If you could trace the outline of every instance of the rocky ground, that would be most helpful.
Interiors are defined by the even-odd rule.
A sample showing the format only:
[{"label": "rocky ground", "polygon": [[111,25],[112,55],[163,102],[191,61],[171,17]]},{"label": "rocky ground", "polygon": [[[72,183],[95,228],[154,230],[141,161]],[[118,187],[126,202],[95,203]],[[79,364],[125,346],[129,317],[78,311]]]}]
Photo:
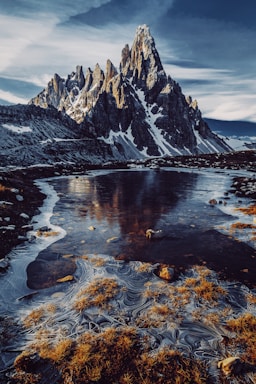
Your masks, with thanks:
[{"label": "rocky ground", "polygon": [[[33,216],[38,213],[38,209],[43,203],[45,197],[38,189],[34,183],[35,178],[36,179],[60,175],[83,174],[88,170],[103,168],[127,168],[139,166],[143,166],[156,169],[163,167],[210,168],[220,169],[245,170],[256,173],[256,151],[243,151],[234,153],[193,156],[186,156],[150,159],[126,163],[110,162],[100,165],[95,166],[87,163],[82,163],[74,165],[66,165],[60,164],[52,166],[37,166],[33,167],[0,171],[0,239],[1,243],[0,256],[0,271],[2,272],[8,268],[8,254],[14,246],[20,243],[28,240],[26,236],[28,230],[33,228],[36,223],[33,223]],[[256,199],[256,177],[235,177],[231,190],[235,195]]]}]

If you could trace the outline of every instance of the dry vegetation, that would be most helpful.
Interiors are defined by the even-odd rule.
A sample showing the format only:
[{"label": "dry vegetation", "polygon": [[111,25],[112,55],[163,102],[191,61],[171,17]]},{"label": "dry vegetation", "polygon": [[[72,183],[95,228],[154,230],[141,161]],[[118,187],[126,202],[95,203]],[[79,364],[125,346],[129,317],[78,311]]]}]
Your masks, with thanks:
[{"label": "dry vegetation", "polygon": [[33,310],[23,319],[23,323],[26,329],[27,328],[31,328],[31,327],[39,325],[46,317],[55,313],[57,309],[56,305],[55,305],[51,303],[45,306],[42,306]]},{"label": "dry vegetation", "polygon": [[230,341],[231,344],[235,345],[237,349],[241,348],[243,352],[242,357],[247,361],[255,365],[256,363],[256,316],[250,313],[246,313],[236,318],[228,320],[227,323],[227,327],[230,331],[234,332],[234,337]]},{"label": "dry vegetation", "polygon": [[85,289],[81,290],[79,294],[77,295],[77,299],[73,307],[78,311],[82,311],[90,307],[97,306],[101,308],[105,307],[106,308],[111,300],[115,297],[119,290],[119,287],[116,279],[110,278],[97,278],[91,282]]},{"label": "dry vegetation", "polygon": [[36,233],[37,236],[39,237],[44,236],[42,237],[58,236],[59,234],[59,232],[57,231],[44,231],[38,230]]},{"label": "dry vegetation", "polygon": [[[70,384],[82,384],[86,383],[111,384],[117,383],[122,384],[147,384],[151,383],[160,384],[183,384],[193,384],[212,383],[212,379],[208,376],[206,366],[203,362],[183,356],[178,352],[168,348],[159,349],[153,353],[145,344],[145,340],[137,332],[133,327],[125,327],[117,329],[109,328],[99,334],[89,333],[84,333],[75,343],[68,339],[60,342],[54,347],[50,347],[45,355],[46,348],[38,352],[41,359],[41,364],[44,364],[46,360],[51,362],[52,366],[60,372],[61,376],[57,383]],[[28,383],[40,383],[40,376],[35,373],[25,377],[24,372],[29,371],[31,362],[28,353],[23,353],[15,360],[15,367],[16,371],[13,377],[13,382],[21,384]]]},{"label": "dry vegetation", "polygon": [[[139,314],[136,320],[136,325],[141,328],[149,328],[151,327],[158,328],[166,324],[180,324],[189,314],[185,315],[184,308],[194,300],[199,308],[197,314],[195,311],[191,313],[192,320],[199,320],[209,324],[211,318],[213,323],[217,323],[217,318],[220,318],[220,312],[216,313],[216,309],[213,314],[211,309],[218,305],[218,301],[224,299],[227,294],[226,290],[220,286],[215,281],[211,281],[211,272],[205,267],[199,266],[194,268],[194,273],[193,277],[188,277],[183,280],[181,285],[167,285],[163,280],[156,283],[148,282],[144,284],[146,289],[143,293],[143,297],[153,301],[149,307]],[[202,307],[204,307],[204,311],[202,314]]]},{"label": "dry vegetation", "polygon": [[106,264],[106,260],[104,258],[93,256],[95,257],[91,257],[90,260],[90,262],[94,264],[96,268],[97,267],[101,267],[105,265]]},{"label": "dry vegetation", "polygon": [[25,327],[28,328],[32,327],[33,326],[38,325],[41,320],[42,320],[44,315],[45,315],[45,312],[43,308],[39,308],[30,312],[30,314],[26,316],[24,320],[23,321]]},{"label": "dry vegetation", "polygon": [[237,222],[232,224],[231,225],[231,230],[234,229],[252,229],[256,228],[256,225],[248,223],[245,223]]},{"label": "dry vegetation", "polygon": [[11,188],[4,185],[0,183],[0,192],[10,191],[11,189]]},{"label": "dry vegetation", "polygon": [[[159,280],[147,281],[140,293],[143,305],[146,304],[127,325],[114,323],[107,328],[84,329],[82,325],[77,333],[69,334],[63,323],[51,328],[51,317],[57,310],[53,304],[39,308],[31,312],[24,320],[24,325],[28,328],[36,327],[34,341],[28,345],[27,349],[16,358],[11,384],[42,384],[41,372],[47,367],[48,371],[55,372],[57,378],[53,384],[152,384],[210,384],[217,381],[211,375],[207,363],[191,354],[191,358],[177,350],[175,344],[167,347],[156,346],[151,336],[155,332],[160,334],[164,330],[179,329],[179,325],[184,321],[199,322],[214,329],[221,327],[221,332],[225,334],[220,354],[234,355],[238,354],[242,360],[252,364],[256,364],[256,317],[250,313],[236,316],[231,305],[226,300],[228,292],[219,285],[215,274],[203,266],[199,266],[174,284]],[[115,277],[94,277],[74,298],[74,302],[70,303],[69,316],[81,316],[92,313],[106,313],[121,318],[123,314],[116,303],[120,300],[119,292],[126,289]],[[254,306],[256,302],[256,295],[251,293],[246,296],[249,305]],[[136,272],[143,274],[150,269],[148,264],[146,269],[135,266]],[[220,383],[226,383],[226,378],[218,378]],[[97,259],[92,262],[94,266],[98,265]]]},{"label": "dry vegetation", "polygon": [[242,207],[236,208],[236,210],[248,215],[256,215],[256,205],[254,204],[248,207]]}]

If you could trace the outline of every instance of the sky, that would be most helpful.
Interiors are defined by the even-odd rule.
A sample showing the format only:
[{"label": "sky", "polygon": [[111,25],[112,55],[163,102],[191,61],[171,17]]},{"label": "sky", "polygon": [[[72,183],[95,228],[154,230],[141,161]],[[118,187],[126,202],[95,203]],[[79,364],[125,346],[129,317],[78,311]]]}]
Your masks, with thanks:
[{"label": "sky", "polygon": [[256,122],[256,24],[255,20],[256,8],[256,0],[234,1],[230,0],[53,0],[0,0],[0,104],[26,103],[44,89],[55,73],[65,78],[79,65],[83,65],[84,73],[89,66],[92,70],[98,62],[104,71],[108,58],[119,69],[122,48],[128,43],[131,47],[138,25],[147,24],[155,41],[156,46],[166,73],[179,83],[184,94],[197,100],[203,117],[225,120],[240,120]]}]

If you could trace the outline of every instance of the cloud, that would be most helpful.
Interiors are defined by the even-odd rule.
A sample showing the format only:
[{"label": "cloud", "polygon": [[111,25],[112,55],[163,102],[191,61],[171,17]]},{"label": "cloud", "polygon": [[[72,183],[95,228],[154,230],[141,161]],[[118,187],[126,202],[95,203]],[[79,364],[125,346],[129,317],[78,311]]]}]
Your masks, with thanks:
[{"label": "cloud", "polygon": [[200,110],[204,117],[226,120],[241,120],[256,121],[256,79],[248,79],[244,74],[242,75],[236,71],[232,70],[209,68],[193,68],[181,67],[168,64],[164,66],[166,71],[174,80],[178,81],[185,95],[189,95],[198,100]]},{"label": "cloud", "polygon": [[[69,40],[74,44],[77,37],[80,43],[82,39],[74,35],[73,30],[59,28],[60,23],[66,21],[71,15],[83,10],[94,9],[111,0],[87,0],[86,3],[82,0],[77,0],[75,3],[68,0],[62,0],[54,1],[48,0],[37,2],[33,0],[24,0],[20,6],[20,0],[12,0],[12,2],[7,2],[0,4],[0,42],[1,50],[0,73],[6,70],[8,71],[9,67],[17,68],[27,64],[29,66],[33,63],[44,63],[44,67],[49,63],[47,51],[51,54],[51,47],[54,47],[57,55],[60,54],[65,46],[65,40],[70,36]],[[34,52],[36,51],[35,47],[41,48],[41,53],[38,48],[36,53],[39,57],[33,57]],[[64,32],[63,36],[59,36],[60,32]],[[58,40],[54,37],[58,35]]]},{"label": "cloud", "polygon": [[[23,52],[23,50],[30,46],[35,42],[44,38],[49,35],[55,25],[56,19],[52,18],[48,18],[46,24],[44,19],[40,20],[19,18],[14,16],[8,16],[0,15],[0,24],[1,28],[0,39],[1,51],[0,72],[3,71],[13,64]],[[17,62],[18,66],[20,64]]]},{"label": "cloud", "polygon": [[210,94],[206,94],[199,96],[200,101],[199,106],[202,112],[204,117],[206,117],[223,120],[235,121],[235,120],[256,122],[256,112],[255,108],[256,102],[256,96],[245,93],[235,94],[232,92],[219,92],[221,93]]},{"label": "cloud", "polygon": [[4,91],[0,89],[0,99],[11,104],[16,104],[21,103],[19,104],[24,104],[28,103],[28,99],[22,97],[18,97],[17,95],[10,93],[12,92]]},{"label": "cloud", "polygon": [[173,4],[174,0],[145,0],[141,2],[137,0],[123,0],[121,3],[120,0],[113,0],[97,8],[92,8],[86,12],[78,13],[77,15],[70,17],[70,23],[72,24],[81,23],[97,27],[104,26],[115,23],[116,24],[120,24],[120,27],[130,25],[145,24],[150,24],[163,15]]},{"label": "cloud", "polygon": [[70,17],[70,15],[74,15],[80,12],[84,12],[90,10],[91,8],[95,8],[99,7],[104,4],[112,0],[86,0],[86,2],[83,0],[76,0],[74,3],[69,0],[58,0],[54,1],[50,0],[39,1],[29,0],[13,0],[11,1],[6,1],[1,3],[0,6],[1,13],[7,15],[15,15],[19,17],[28,18],[35,18],[37,19],[46,18],[53,15],[59,20],[64,20]]},{"label": "cloud", "polygon": [[88,66],[94,68],[97,62],[104,70],[107,59],[111,60],[115,66],[119,66],[121,55],[121,51],[128,36],[117,27],[113,25],[110,31],[84,26],[77,26],[72,28],[72,33],[64,26],[56,28],[50,38],[32,42],[21,50],[16,52],[16,60],[9,64],[8,68],[6,68],[5,74],[10,77],[33,81],[37,84],[42,83],[41,80],[45,80],[49,73],[51,78],[55,72],[61,76],[65,76],[73,71],[77,65],[82,65],[85,70]]}]

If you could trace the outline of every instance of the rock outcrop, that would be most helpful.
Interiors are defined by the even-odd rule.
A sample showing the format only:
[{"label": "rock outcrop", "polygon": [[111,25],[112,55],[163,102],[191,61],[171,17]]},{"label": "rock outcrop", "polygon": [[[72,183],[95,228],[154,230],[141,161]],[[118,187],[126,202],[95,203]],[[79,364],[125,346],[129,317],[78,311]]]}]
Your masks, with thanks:
[{"label": "rock outcrop", "polygon": [[143,25],[137,28],[135,38],[131,48],[126,44],[122,51],[119,72],[109,59],[106,65],[105,73],[97,63],[93,71],[89,67],[84,75],[82,66],[76,66],[76,72],[72,72],[65,80],[56,74],[41,93],[30,101],[30,103],[43,108],[53,107],[67,115],[78,124],[83,126],[85,134],[100,140],[113,147],[113,154],[125,159],[152,156],[195,154],[230,151],[229,147],[225,142],[212,132],[202,117],[196,101],[189,97],[185,97],[179,85],[171,77],[166,75],[153,39],[147,26]]},{"label": "rock outcrop", "polygon": [[16,105],[14,106],[0,106],[0,162],[1,166],[27,166],[37,164],[52,164],[62,162],[71,162],[76,163],[81,162],[96,163],[100,163],[104,160],[113,160],[115,159],[111,146],[103,141],[96,140],[84,129],[83,125],[79,125],[67,115],[60,112],[54,107],[49,107],[45,109],[31,105]]}]

